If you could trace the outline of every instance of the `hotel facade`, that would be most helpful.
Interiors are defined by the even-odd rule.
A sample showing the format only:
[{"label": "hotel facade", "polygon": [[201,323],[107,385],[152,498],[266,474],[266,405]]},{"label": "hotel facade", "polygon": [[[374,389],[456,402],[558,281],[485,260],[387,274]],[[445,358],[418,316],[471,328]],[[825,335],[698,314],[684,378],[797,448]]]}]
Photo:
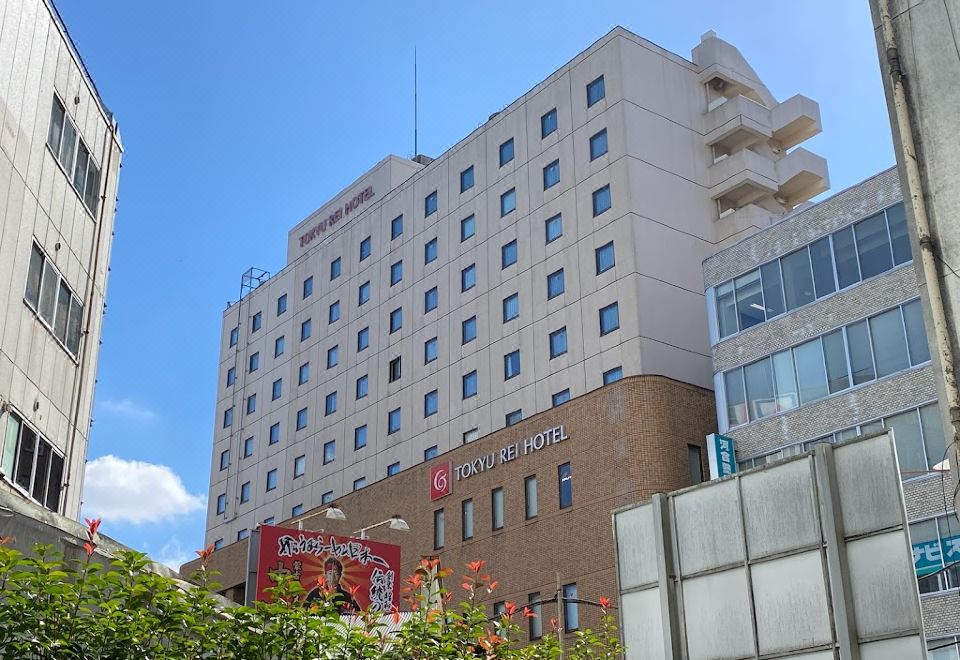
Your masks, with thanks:
[{"label": "hotel facade", "polygon": [[116,196],[122,148],[116,120],[104,104],[53,3],[43,0],[19,0],[0,4],[0,278],[0,488],[75,520],[79,517],[114,221]]}]

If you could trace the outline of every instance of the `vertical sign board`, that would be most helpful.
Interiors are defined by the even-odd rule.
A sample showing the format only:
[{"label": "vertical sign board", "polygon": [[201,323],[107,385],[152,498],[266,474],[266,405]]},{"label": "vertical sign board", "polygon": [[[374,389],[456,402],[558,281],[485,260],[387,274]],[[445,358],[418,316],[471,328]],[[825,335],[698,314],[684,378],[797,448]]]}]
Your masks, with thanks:
[{"label": "vertical sign board", "polygon": [[734,442],[733,438],[718,434],[708,434],[707,439],[708,459],[711,479],[715,479],[727,476],[735,473],[737,467],[734,448]]},{"label": "vertical sign board", "polygon": [[341,612],[362,609],[386,613],[399,604],[399,575],[401,557],[400,546],[317,532],[262,525],[260,531],[256,583],[256,600],[270,600],[267,591],[274,583],[270,576],[271,572],[295,575],[306,592],[305,602],[324,598],[329,592],[340,606]]}]

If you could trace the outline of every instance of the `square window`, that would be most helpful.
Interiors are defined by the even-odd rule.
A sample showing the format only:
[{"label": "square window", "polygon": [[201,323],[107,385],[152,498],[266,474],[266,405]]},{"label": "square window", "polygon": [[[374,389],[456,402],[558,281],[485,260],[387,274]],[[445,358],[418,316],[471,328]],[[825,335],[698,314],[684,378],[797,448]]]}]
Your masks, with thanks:
[{"label": "square window", "polygon": [[541,139],[545,138],[549,135],[556,131],[558,126],[557,121],[557,109],[554,108],[541,116]]},{"label": "square window", "polygon": [[476,317],[474,316],[467,319],[462,322],[462,344],[469,343],[477,338],[477,324]]},{"label": "square window", "polygon": [[247,458],[253,455],[254,451],[254,437],[250,436],[245,439],[243,443],[243,457]]},{"label": "square window", "polygon": [[357,338],[357,351],[359,352],[364,350],[369,347],[369,327],[366,327],[358,331]]},{"label": "square window", "polygon": [[522,410],[518,409],[508,413],[505,416],[505,425],[509,427],[521,421],[523,417],[522,414]]},{"label": "square window", "polygon": [[323,464],[325,465],[334,462],[336,457],[336,444],[335,440],[329,440],[323,444]]},{"label": "square window", "polygon": [[506,164],[514,159],[514,141],[512,137],[499,146],[499,166],[502,167]]},{"label": "square window", "polygon": [[424,299],[424,314],[437,308],[439,295],[437,287],[434,287],[425,292]]},{"label": "square window", "polygon": [[596,274],[599,275],[615,266],[615,253],[613,240],[603,246],[596,248],[595,252],[596,268]]},{"label": "square window", "polygon": [[597,190],[592,193],[592,200],[593,216],[595,217],[601,214],[611,208],[611,195],[609,184]]},{"label": "square window", "polygon": [[437,191],[433,191],[424,198],[424,216],[428,217],[437,211],[438,207],[438,195]]},{"label": "square window", "polygon": [[249,356],[248,367],[248,372],[252,373],[259,369],[259,352],[256,352]]},{"label": "square window", "polygon": [[303,408],[297,411],[296,429],[299,430],[306,428],[308,421],[308,408]]},{"label": "square window", "polygon": [[361,306],[369,301],[371,296],[371,285],[369,281],[366,281],[359,286],[358,291],[358,306]]},{"label": "square window", "polygon": [[548,244],[562,236],[563,232],[562,218],[561,214],[553,216],[545,221],[545,227],[546,243]]},{"label": "square window", "polygon": [[430,460],[435,457],[439,455],[438,446],[434,445],[429,447],[424,450],[424,461]]},{"label": "square window", "polygon": [[436,337],[427,340],[424,344],[424,364],[430,363],[438,358],[438,338]]},{"label": "square window", "polygon": [[333,502],[333,490],[329,491],[325,491],[322,495],[321,498],[321,505],[329,504]]},{"label": "square window", "polygon": [[461,287],[462,293],[471,289],[476,285],[476,268],[475,264],[471,264],[461,271]]},{"label": "square window", "polygon": [[388,367],[388,382],[394,382],[401,378],[402,365],[401,356],[397,356],[390,361]]},{"label": "square window", "polygon": [[434,390],[427,393],[424,397],[424,418],[429,417],[438,413],[439,399],[438,390]]},{"label": "square window", "polygon": [[519,296],[518,292],[504,298],[502,303],[503,309],[503,322],[505,323],[518,317],[519,315]]},{"label": "square window", "polygon": [[246,540],[249,536],[249,530],[245,528],[240,530],[237,533],[237,541]]},{"label": "square window", "polygon": [[402,259],[392,264],[390,268],[390,286],[394,286],[402,280],[403,274],[403,268]]},{"label": "square window", "polygon": [[341,271],[342,265],[340,256],[331,261],[330,268],[330,281],[337,279],[341,275]]},{"label": "square window", "polygon": [[277,485],[278,477],[278,473],[277,469],[272,469],[267,472],[266,479],[266,491],[268,492],[276,489]]},{"label": "square window", "polygon": [[368,375],[364,375],[359,377],[356,381],[356,399],[360,399],[365,398],[368,394]]},{"label": "square window", "polygon": [[399,215],[391,221],[391,241],[401,236],[403,232],[403,216]]},{"label": "square window", "polygon": [[263,524],[266,525],[274,525],[275,521],[275,517],[271,516],[269,517],[264,519]]},{"label": "square window", "polygon": [[236,327],[230,330],[229,346],[232,347],[236,345],[238,341],[239,329]]},{"label": "square window", "polygon": [[603,385],[607,385],[622,379],[623,374],[622,367],[619,366],[606,371],[602,374]]},{"label": "square window", "polygon": [[357,450],[364,448],[367,443],[367,425],[361,425],[363,426],[356,427],[354,431],[354,449]]},{"label": "square window", "polygon": [[394,475],[400,472],[400,462],[395,462],[387,466],[387,476],[389,477]]},{"label": "square window", "polygon": [[508,380],[520,375],[520,350],[516,350],[504,355],[504,380]]},{"label": "square window", "polygon": [[474,187],[474,167],[471,165],[460,173],[460,192],[462,193]]},{"label": "square window", "polygon": [[271,445],[278,443],[280,439],[280,422],[272,424],[269,429],[268,442]]},{"label": "square window", "polygon": [[615,302],[605,307],[601,308],[599,312],[600,326],[600,332],[601,336],[619,328],[619,322],[618,303]]},{"label": "square window", "polygon": [[424,249],[424,263],[428,264],[434,261],[438,258],[438,240],[436,237],[425,243]]},{"label": "square window", "polygon": [[299,385],[303,385],[309,381],[309,362],[303,364],[299,367],[298,382]]},{"label": "square window", "polygon": [[224,411],[223,422],[223,428],[227,428],[232,427],[233,421],[233,412],[234,410],[232,406]]},{"label": "square window", "polygon": [[281,315],[286,312],[287,308],[287,294],[280,295],[277,300],[277,316]]},{"label": "square window", "polygon": [[365,477],[361,477],[354,480],[353,485],[353,492],[361,489],[366,486],[366,481]]},{"label": "square window", "polygon": [[516,209],[516,193],[515,188],[512,188],[502,194],[500,198],[500,208],[501,218],[512,212]]},{"label": "square window", "polygon": [[398,308],[390,312],[389,321],[389,331],[391,334],[401,329],[402,327],[402,308]]},{"label": "square window", "polygon": [[566,327],[563,327],[549,334],[550,358],[552,359],[567,352],[567,334]]},{"label": "square window", "polygon": [[217,498],[217,506],[216,510],[217,514],[221,514],[225,513],[226,507],[226,494],[220,494]]},{"label": "square window", "polygon": [[518,245],[516,240],[513,240],[502,246],[501,251],[502,270],[516,263],[518,258]]},{"label": "square window", "polygon": [[304,504],[299,504],[295,505],[291,508],[291,517],[295,517],[301,515],[304,510]]},{"label": "square window", "polygon": [[338,362],[338,344],[328,349],[327,353],[326,364],[328,369],[337,366]]},{"label": "square window", "polygon": [[474,370],[462,376],[462,397],[464,400],[477,395],[478,391],[478,372]]},{"label": "square window", "polygon": [[310,276],[304,279],[302,289],[302,297],[305,299],[313,294],[313,278],[314,277]]},{"label": "square window", "polygon": [[251,482],[247,481],[241,485],[240,503],[244,503],[249,502],[251,493]]},{"label": "square window", "polygon": [[472,214],[462,219],[460,225],[460,237],[461,243],[475,235],[475,215]]},{"label": "square window", "polygon": [[399,432],[401,427],[401,408],[397,408],[388,412],[388,435],[390,435]]},{"label": "square window", "polygon": [[226,386],[229,387],[234,385],[236,378],[236,371],[235,367],[231,367],[227,370],[226,379]]},{"label": "square window", "polygon": [[282,395],[282,379],[278,379],[273,382],[272,387],[272,400],[278,400]]},{"label": "square window", "polygon": [[275,339],[275,358],[280,356],[284,353],[285,347],[285,343],[284,338],[285,337],[281,336]]},{"label": "square window", "polygon": [[368,236],[361,241],[359,251],[359,261],[363,261],[367,258],[371,256],[372,252],[372,243],[371,238],[372,237]]},{"label": "square window", "polygon": [[473,442],[479,439],[479,431],[476,427],[468,430],[463,433],[462,440],[463,444],[468,444]]},{"label": "square window", "polygon": [[230,462],[230,451],[231,450],[227,449],[221,452],[220,461],[220,469],[221,471],[225,469],[229,466]]},{"label": "square window", "polygon": [[565,292],[564,271],[565,270],[561,269],[548,275],[547,280],[547,289],[548,299],[551,299]]},{"label": "square window", "polygon": [[587,84],[586,89],[587,107],[590,107],[605,97],[605,89],[604,78],[602,75]]},{"label": "square window", "polygon": [[543,168],[543,181],[544,191],[559,183],[560,179],[560,165],[559,160],[555,160]]},{"label": "square window", "polygon": [[258,312],[253,315],[251,323],[251,333],[256,332],[261,329],[262,325],[262,312]]},{"label": "square window", "polygon": [[325,416],[328,416],[336,412],[337,408],[337,392],[335,391],[326,395],[325,400]]},{"label": "square window", "polygon": [[589,141],[590,155],[590,160],[593,160],[607,153],[608,149],[607,140],[607,130],[603,129],[591,137]]},{"label": "square window", "polygon": [[253,414],[256,410],[256,394],[252,394],[247,397],[246,410],[246,414]]},{"label": "square window", "polygon": [[340,301],[338,300],[330,304],[328,311],[328,324],[332,324],[340,319]]},{"label": "square window", "polygon": [[563,404],[570,400],[570,389],[565,389],[552,395],[552,406],[556,407]]},{"label": "square window", "polygon": [[302,341],[309,339],[312,334],[312,319],[307,319],[301,323],[301,331],[300,336]]}]

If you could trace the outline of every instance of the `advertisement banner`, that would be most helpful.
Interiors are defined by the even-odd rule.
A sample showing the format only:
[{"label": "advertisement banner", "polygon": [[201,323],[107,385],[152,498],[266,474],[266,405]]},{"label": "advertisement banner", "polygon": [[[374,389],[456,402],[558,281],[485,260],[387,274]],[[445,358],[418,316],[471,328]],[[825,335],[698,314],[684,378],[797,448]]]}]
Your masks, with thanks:
[{"label": "advertisement banner", "polygon": [[921,577],[938,571],[943,568],[945,564],[952,564],[960,560],[960,534],[955,536],[942,538],[938,541],[934,540],[912,544],[912,551],[916,574]]},{"label": "advertisement banner", "polygon": [[271,572],[295,575],[306,592],[305,601],[322,600],[326,593],[332,593],[342,613],[359,610],[389,612],[392,606],[399,606],[399,575],[401,555],[400,546],[326,533],[262,525],[260,529],[259,553],[257,567],[256,600],[270,600],[266,590],[275,584],[270,578]]}]

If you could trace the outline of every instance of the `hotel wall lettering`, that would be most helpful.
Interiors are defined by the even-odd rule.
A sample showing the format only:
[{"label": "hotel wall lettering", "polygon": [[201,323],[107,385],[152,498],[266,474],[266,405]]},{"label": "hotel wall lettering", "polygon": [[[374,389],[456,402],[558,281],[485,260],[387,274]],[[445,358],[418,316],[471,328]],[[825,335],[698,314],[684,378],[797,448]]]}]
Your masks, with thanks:
[{"label": "hotel wall lettering", "polygon": [[304,247],[345,217],[355,212],[365,203],[374,197],[374,190],[372,186],[367,186],[366,188],[355,194],[346,201],[343,205],[332,212],[324,219],[318,222],[311,227],[300,237],[299,242],[300,247]]},{"label": "hotel wall lettering", "polygon": [[522,456],[526,456],[552,445],[557,444],[568,439],[563,424],[536,434],[521,441],[504,446],[498,451],[493,452],[456,466],[454,470],[457,482],[492,469],[496,466],[510,462]]}]

